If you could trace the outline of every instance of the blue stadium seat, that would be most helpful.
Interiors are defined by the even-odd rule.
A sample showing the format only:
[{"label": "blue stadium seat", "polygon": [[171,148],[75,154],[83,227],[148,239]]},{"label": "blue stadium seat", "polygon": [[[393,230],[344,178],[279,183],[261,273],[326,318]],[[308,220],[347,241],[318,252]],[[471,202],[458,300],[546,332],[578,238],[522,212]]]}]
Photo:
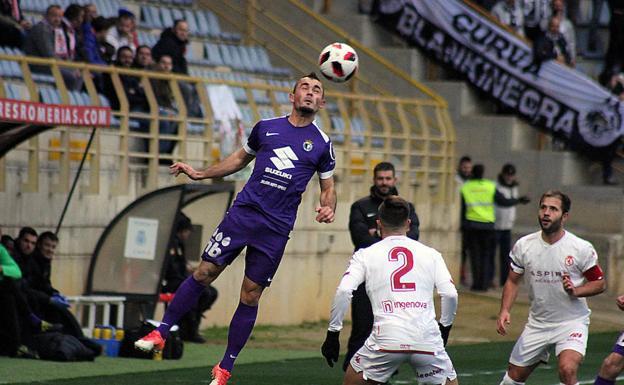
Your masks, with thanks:
[{"label": "blue stadium seat", "polygon": [[163,28],[168,28],[173,26],[174,20],[171,9],[169,8],[163,7],[159,7],[161,18],[163,24]]},{"label": "blue stadium seat", "polygon": [[174,21],[177,20],[183,19],[185,18],[182,10],[178,8],[172,8],[171,11],[172,16]]},{"label": "blue stadium seat", "polygon": [[224,59],[222,57],[221,52],[219,48],[220,47],[213,43],[206,43],[204,47],[205,47],[205,56],[209,65],[217,66],[221,66],[225,65]]},{"label": "blue stadium seat", "polygon": [[188,9],[184,9],[183,12],[183,18],[187,21],[189,28],[189,29],[193,35],[198,35],[203,36],[199,28],[196,20],[195,15],[192,10]]},{"label": "blue stadium seat", "polygon": [[195,17],[197,25],[201,35],[203,36],[218,37],[211,34],[211,29],[207,19],[203,11],[199,10],[195,10]]}]

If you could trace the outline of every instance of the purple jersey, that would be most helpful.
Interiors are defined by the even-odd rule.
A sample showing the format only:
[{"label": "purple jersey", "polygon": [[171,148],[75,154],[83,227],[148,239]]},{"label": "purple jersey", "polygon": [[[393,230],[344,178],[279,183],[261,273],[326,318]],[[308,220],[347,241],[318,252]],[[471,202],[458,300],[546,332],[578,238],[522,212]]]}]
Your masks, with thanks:
[{"label": "purple jersey", "polygon": [[335,158],[330,138],[313,123],[303,127],[292,126],[287,116],[270,119],[261,120],[254,127],[244,147],[246,152],[256,157],[255,165],[251,176],[241,192],[237,196],[234,206],[252,206],[264,214],[270,222],[275,224],[280,231],[289,232],[293,228],[302,194],[314,173],[318,172],[320,179],[326,179],[332,177],[335,165]]}]

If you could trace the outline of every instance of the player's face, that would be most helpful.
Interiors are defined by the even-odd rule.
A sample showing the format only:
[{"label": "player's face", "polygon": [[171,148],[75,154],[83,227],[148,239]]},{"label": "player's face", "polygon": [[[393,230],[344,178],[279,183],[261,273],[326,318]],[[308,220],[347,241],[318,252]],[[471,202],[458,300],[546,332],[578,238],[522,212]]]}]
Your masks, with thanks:
[{"label": "player's face", "polygon": [[20,251],[23,255],[28,255],[32,254],[34,250],[36,245],[37,237],[33,235],[29,234],[25,234],[24,236],[18,239],[18,247]]},{"label": "player's face", "polygon": [[45,238],[41,242],[39,246],[39,249],[41,253],[45,258],[50,259],[50,260],[54,258],[55,252],[58,243],[50,239]]},{"label": "player's face", "polygon": [[389,170],[379,171],[375,173],[374,180],[374,184],[376,189],[380,195],[385,196],[390,194],[391,189],[395,187],[396,183],[396,178],[394,175],[393,171]]},{"label": "player's face", "polygon": [[563,226],[568,217],[568,213],[563,213],[561,207],[562,203],[560,199],[553,197],[545,197],[540,205],[538,218],[540,226],[543,232],[547,234],[552,234],[558,232]]},{"label": "player's face", "polygon": [[305,115],[311,114],[315,114],[319,109],[324,107],[325,102],[323,94],[323,88],[322,83],[318,80],[305,77],[299,80],[294,92],[289,95],[291,103],[293,103],[295,110]]}]

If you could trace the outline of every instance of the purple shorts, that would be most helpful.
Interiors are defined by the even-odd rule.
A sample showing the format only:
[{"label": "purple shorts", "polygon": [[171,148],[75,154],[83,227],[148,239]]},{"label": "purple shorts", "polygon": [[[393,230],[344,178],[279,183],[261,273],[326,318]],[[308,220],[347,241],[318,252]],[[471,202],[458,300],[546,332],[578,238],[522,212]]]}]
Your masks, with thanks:
[{"label": "purple shorts", "polygon": [[211,237],[202,255],[202,260],[218,265],[231,264],[246,246],[245,265],[245,275],[254,282],[265,287],[270,286],[282,258],[289,236],[279,232],[275,228],[262,214],[253,208],[245,206],[233,206],[227,213]]},{"label": "purple shorts", "polygon": [[622,333],[621,333],[617,340],[615,346],[614,344],[613,352],[617,353],[623,356],[624,356],[624,332]]}]

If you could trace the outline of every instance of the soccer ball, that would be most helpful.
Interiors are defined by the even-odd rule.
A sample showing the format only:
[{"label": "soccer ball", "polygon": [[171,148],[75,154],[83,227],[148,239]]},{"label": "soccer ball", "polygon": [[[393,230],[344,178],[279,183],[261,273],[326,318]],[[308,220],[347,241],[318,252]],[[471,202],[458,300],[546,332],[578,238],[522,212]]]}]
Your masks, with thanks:
[{"label": "soccer ball", "polygon": [[336,42],[325,47],[321,52],[319,59],[319,68],[324,77],[331,81],[340,83],[348,80],[356,73],[358,66],[358,58],[357,54],[353,48],[347,44]]}]

